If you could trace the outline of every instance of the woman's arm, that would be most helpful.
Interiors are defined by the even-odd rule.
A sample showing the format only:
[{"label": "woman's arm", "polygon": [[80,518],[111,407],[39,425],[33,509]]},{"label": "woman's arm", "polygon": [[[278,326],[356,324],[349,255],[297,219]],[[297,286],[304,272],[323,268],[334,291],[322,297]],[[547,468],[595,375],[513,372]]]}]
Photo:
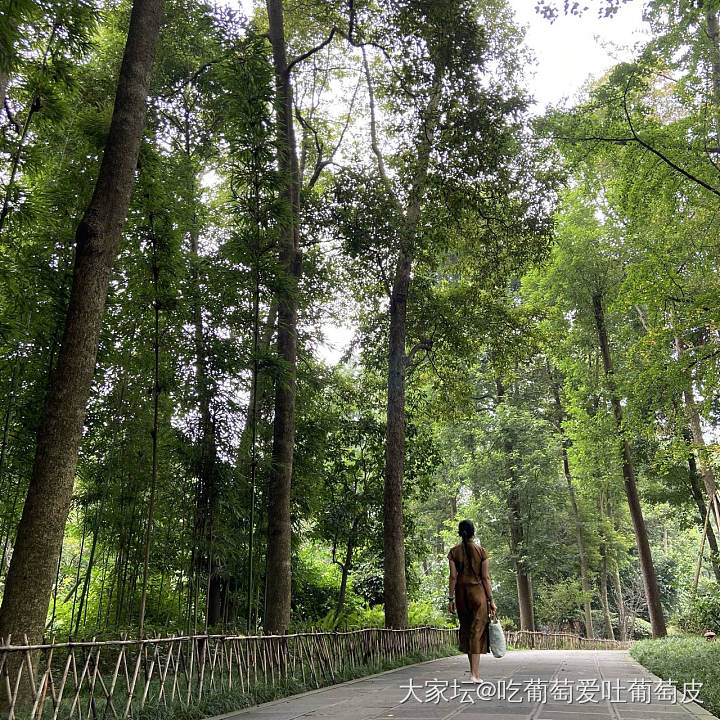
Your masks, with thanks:
[{"label": "woman's arm", "polygon": [[450,612],[454,612],[454,595],[455,587],[457,580],[457,570],[453,559],[449,556],[448,558],[449,562],[449,594]]},{"label": "woman's arm", "polygon": [[492,588],[489,570],[489,557],[486,552],[482,562],[481,571],[481,576],[483,584],[484,585],[489,603],[490,610],[493,612],[497,610],[497,606],[495,604],[493,599]]}]

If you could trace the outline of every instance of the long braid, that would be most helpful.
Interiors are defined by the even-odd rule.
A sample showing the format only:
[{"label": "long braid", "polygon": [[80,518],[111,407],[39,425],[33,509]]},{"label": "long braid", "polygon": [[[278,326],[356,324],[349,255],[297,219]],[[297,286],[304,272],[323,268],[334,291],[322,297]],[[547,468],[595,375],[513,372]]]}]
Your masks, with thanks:
[{"label": "long braid", "polygon": [[469,553],[468,540],[467,536],[464,533],[462,536],[462,541],[465,557],[466,555],[466,560],[469,565],[470,569],[472,569],[472,562],[471,557]]},{"label": "long braid", "polygon": [[473,565],[471,556],[469,548],[469,539],[466,533],[462,533],[462,542],[464,550],[465,555],[470,569],[475,577],[479,580],[479,576]]}]

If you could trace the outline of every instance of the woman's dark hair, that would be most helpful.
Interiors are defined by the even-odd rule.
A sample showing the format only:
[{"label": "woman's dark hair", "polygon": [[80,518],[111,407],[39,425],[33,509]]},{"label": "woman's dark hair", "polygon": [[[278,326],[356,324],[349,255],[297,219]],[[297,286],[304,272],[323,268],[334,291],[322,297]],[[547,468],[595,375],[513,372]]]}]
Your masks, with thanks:
[{"label": "woman's dark hair", "polygon": [[468,540],[474,536],[475,529],[474,525],[471,521],[466,519],[460,522],[458,528],[458,535],[462,538],[464,543]]},{"label": "woman's dark hair", "polygon": [[467,560],[468,566],[476,577],[478,577],[478,575],[474,568],[470,554],[469,545],[470,539],[474,536],[475,530],[474,524],[469,520],[466,519],[460,522],[458,528],[458,533],[462,539],[464,552]]}]

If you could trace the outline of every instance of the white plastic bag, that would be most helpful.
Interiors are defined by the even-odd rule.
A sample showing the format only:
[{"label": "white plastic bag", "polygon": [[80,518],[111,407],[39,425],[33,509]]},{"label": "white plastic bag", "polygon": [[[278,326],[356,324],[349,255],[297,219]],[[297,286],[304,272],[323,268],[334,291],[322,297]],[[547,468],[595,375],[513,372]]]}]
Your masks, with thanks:
[{"label": "white plastic bag", "polygon": [[489,643],[490,649],[495,658],[502,658],[506,652],[506,639],[501,625],[496,616],[489,624]]}]

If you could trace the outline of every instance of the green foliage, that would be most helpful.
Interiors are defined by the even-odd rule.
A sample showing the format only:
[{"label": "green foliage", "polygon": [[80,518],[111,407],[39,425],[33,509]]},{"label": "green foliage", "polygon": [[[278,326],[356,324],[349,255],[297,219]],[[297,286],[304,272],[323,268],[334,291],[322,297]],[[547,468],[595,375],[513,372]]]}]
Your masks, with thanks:
[{"label": "green foliage", "polygon": [[[361,606],[348,609],[338,624],[332,624],[335,617],[331,614],[326,617],[320,627],[329,629],[337,627],[350,629],[368,627],[384,627],[385,621],[383,605],[376,605],[371,607]],[[420,627],[424,626],[439,627],[453,627],[456,623],[454,619],[445,614],[438,612],[432,603],[421,601],[410,601],[408,610],[410,627]]]},{"label": "green foliage", "polygon": [[516,622],[515,618],[507,616],[498,616],[498,620],[503,628],[504,632],[513,632],[518,630],[518,626]]},{"label": "green foliage", "polygon": [[652,637],[652,629],[650,624],[647,620],[637,617],[639,618],[635,618],[634,627],[630,629],[634,638],[639,639],[646,639]]},{"label": "green foliage", "polygon": [[700,587],[696,596],[692,598],[685,611],[677,616],[675,622],[681,630],[693,634],[702,635],[709,630],[720,635],[720,588],[715,584],[704,582]]},{"label": "green foliage", "polygon": [[306,547],[302,549],[294,568],[293,578],[294,584],[292,596],[293,602],[292,614],[293,622],[296,626],[312,626],[326,614],[334,604],[338,586],[337,578],[332,565],[328,560],[326,552],[313,552],[313,547]]},{"label": "green foliage", "polygon": [[653,673],[666,680],[671,679],[677,683],[681,694],[684,683],[703,683],[699,695],[705,708],[716,715],[720,710],[720,644],[716,642],[707,642],[704,638],[675,636],[661,639],[647,640],[634,643],[630,649],[630,654]]},{"label": "green foliage", "polygon": [[585,598],[592,600],[592,593],[584,594],[581,588],[579,580],[575,579],[566,579],[552,585],[538,588],[538,601],[536,611],[536,621],[542,624],[547,624],[553,627],[559,627],[565,622],[570,622],[583,619],[582,609]]},{"label": "green foliage", "polygon": [[[702,473],[718,469],[718,446],[709,442],[720,415],[720,314],[716,152],[718,115],[707,7],[654,0],[645,8],[652,34],[634,62],[616,66],[572,109],[553,109],[529,124],[521,37],[503,0],[384,1],[356,4],[352,40],[364,43],[376,107],[377,149],[368,143],[369,101],[361,52],[341,34],[291,69],[302,180],[298,234],[304,277],[295,292],[300,317],[292,496],[292,627],[382,626],[383,530],[388,295],[402,253],[412,255],[407,324],[404,524],[411,625],[452,625],[447,613],[447,548],[457,543],[456,521],[471,516],[490,555],[493,590],[506,630],[518,626],[516,571],[530,569],[539,626],[583,618],[578,532],[587,564],[596,634],[603,626],[598,584],[604,560],[614,626],[622,603],[638,637],[650,635],[609,390],[617,391],[665,609],[684,631],[718,630],[720,597],[706,557],[697,598],[691,592],[701,528],[694,480],[706,505]],[[212,600],[220,607],[216,630],[261,629],[274,389],[289,377],[275,345],[277,302],[291,287],[277,263],[278,230],[288,221],[273,106],[275,86],[263,9],[247,20],[228,8],[183,0],[168,0],[133,199],[111,281],[73,498],[47,629],[57,635],[111,635],[136,627],[152,467],[154,310],[158,309],[160,394],[158,479],[148,588],[147,631],[204,631]],[[0,582],[5,576],[34,458],[37,426],[62,334],[72,274],[75,226],[88,202],[104,146],[131,4],[23,0],[7,3],[0,29],[0,71],[7,80],[7,102],[0,112]],[[288,55],[298,58],[348,23],[344,7],[315,0],[285,9]],[[353,345],[334,368],[322,357],[328,323],[355,326]],[[611,382],[604,375],[593,311],[593,298],[602,300],[614,366]],[[188,713],[219,712],[272,697],[261,688],[257,697],[218,696]],[[254,367],[259,372],[253,454],[250,394]],[[706,448],[689,431],[693,411],[708,439]],[[594,2],[601,14],[612,14],[619,2]],[[540,12],[554,18],[557,4],[539,2]],[[523,537],[512,539],[510,513]],[[418,150],[428,143],[426,168]]]}]

